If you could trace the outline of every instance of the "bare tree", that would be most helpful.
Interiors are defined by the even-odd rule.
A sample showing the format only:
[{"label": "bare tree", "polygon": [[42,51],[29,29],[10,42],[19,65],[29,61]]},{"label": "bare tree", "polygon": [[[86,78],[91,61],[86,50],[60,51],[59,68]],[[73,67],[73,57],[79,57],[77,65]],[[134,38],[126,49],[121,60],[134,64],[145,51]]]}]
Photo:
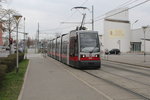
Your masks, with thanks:
[{"label": "bare tree", "polygon": [[16,27],[16,24],[14,19],[13,16],[13,15],[17,13],[18,12],[12,9],[6,9],[0,8],[0,21],[3,22],[3,26],[6,34],[7,32],[8,34],[9,44],[10,52],[11,55],[11,45],[13,40],[11,36],[12,30],[13,32]]}]

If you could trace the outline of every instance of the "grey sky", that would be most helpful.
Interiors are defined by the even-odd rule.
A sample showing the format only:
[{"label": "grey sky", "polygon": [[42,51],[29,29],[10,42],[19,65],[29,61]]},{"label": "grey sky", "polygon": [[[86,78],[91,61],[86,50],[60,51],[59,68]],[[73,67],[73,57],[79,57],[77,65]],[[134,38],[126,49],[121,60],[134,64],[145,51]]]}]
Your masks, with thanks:
[{"label": "grey sky", "polygon": [[[91,9],[91,6],[94,5],[95,15],[95,17],[100,16],[108,12],[109,11],[114,9],[118,7],[122,4],[130,0],[8,0],[8,3],[6,4],[7,8],[11,8],[16,10],[20,13],[25,17],[26,17],[26,32],[30,33],[30,36],[34,37],[37,30],[37,25],[38,21],[40,23],[40,27],[41,33],[53,34],[57,32],[65,33],[66,32],[72,29],[70,26],[76,26],[72,24],[60,24],[60,22],[73,21],[81,21],[81,17],[82,17],[81,13],[79,11],[73,10],[71,12],[71,8],[82,5],[84,3],[83,7],[84,6],[89,7],[87,8]],[[129,11],[129,19],[131,22],[132,23],[136,20],[138,19],[139,21],[135,24],[134,24],[133,28],[138,28],[142,26],[150,24],[150,2],[148,2],[144,4]],[[100,21],[95,23],[95,30],[100,31],[98,32],[103,33],[102,28],[103,28],[102,25],[103,25],[102,21]],[[85,20],[90,21],[91,17],[91,13],[88,11],[86,11],[87,15]],[[49,36],[53,36],[51,35],[44,35],[44,34],[40,37],[43,38]],[[141,2],[145,0],[137,0],[137,3]],[[89,29],[91,28],[90,25],[88,25]],[[133,3],[133,4],[128,7],[130,7],[131,6],[136,3]],[[130,1],[134,1],[136,0],[132,0]]]}]

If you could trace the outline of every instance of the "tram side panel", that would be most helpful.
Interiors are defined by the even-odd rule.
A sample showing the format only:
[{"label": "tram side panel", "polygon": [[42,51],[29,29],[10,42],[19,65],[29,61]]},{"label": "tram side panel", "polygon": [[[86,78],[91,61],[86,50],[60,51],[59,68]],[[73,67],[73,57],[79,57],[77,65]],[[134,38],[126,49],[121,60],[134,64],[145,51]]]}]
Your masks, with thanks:
[{"label": "tram side panel", "polygon": [[56,39],[56,60],[59,60],[60,54],[60,46],[61,42],[60,44],[61,40],[61,39],[62,38],[58,37]]},{"label": "tram side panel", "polygon": [[51,48],[50,44],[51,45],[50,41],[49,41],[47,49],[47,55],[50,56],[50,46]]},{"label": "tram side panel", "polygon": [[78,67],[78,36],[76,32],[77,31],[72,31],[70,32],[69,41],[69,65],[73,66],[74,67]]},{"label": "tram side panel", "polygon": [[68,55],[68,45],[69,43],[68,38],[68,34],[62,36],[62,40],[61,53],[62,51],[61,57],[61,61],[66,64],[67,64],[68,59],[67,61]]},{"label": "tram side panel", "polygon": [[52,57],[52,40],[50,40],[50,45],[48,46],[50,46],[49,50],[50,54],[50,57]]},{"label": "tram side panel", "polygon": [[55,48],[56,43],[56,39],[51,40],[53,41],[52,44],[52,58],[56,59],[55,58],[55,50],[56,46]]}]

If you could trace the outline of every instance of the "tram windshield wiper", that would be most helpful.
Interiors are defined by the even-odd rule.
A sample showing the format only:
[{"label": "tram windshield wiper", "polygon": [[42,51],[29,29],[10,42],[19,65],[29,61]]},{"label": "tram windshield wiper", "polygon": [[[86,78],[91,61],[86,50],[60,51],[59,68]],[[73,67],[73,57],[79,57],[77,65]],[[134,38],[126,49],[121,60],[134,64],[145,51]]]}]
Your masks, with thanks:
[{"label": "tram windshield wiper", "polygon": [[89,53],[93,53],[97,47],[96,45],[95,47],[92,47],[94,48],[90,51],[89,52]]}]

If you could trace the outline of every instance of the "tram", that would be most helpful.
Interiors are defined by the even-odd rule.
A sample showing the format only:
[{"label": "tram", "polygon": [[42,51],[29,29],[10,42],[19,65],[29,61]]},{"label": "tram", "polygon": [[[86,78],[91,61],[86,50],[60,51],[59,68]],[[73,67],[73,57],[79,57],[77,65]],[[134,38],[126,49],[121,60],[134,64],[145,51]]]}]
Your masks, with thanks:
[{"label": "tram", "polygon": [[100,48],[100,45],[98,33],[97,31],[83,30],[74,30],[66,34],[64,34],[60,36],[49,41],[48,46],[48,56],[49,56],[61,62],[71,66],[73,67],[80,68],[101,68]]}]

